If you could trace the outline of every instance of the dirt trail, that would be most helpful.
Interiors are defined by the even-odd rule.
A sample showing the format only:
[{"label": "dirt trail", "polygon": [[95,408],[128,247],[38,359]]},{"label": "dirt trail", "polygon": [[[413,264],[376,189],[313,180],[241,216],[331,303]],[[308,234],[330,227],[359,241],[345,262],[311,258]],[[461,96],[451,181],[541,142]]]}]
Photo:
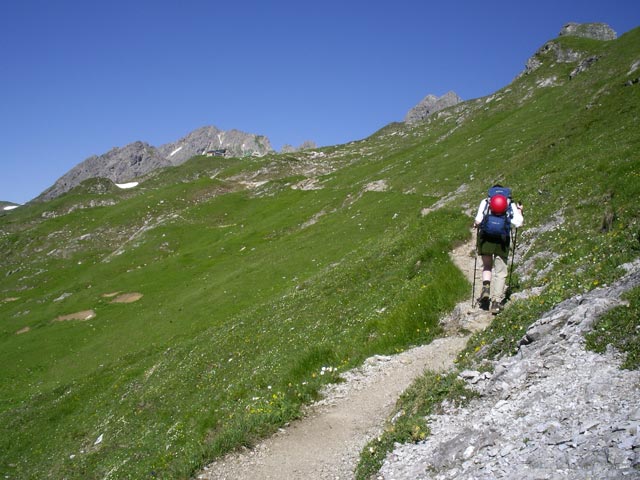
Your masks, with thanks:
[{"label": "dirt trail", "polygon": [[[369,440],[379,434],[399,396],[424,370],[443,371],[450,369],[457,354],[466,344],[468,337],[454,332],[463,327],[472,331],[486,328],[492,317],[485,312],[470,309],[470,297],[458,305],[450,317],[442,321],[450,326],[451,335],[391,357],[377,356],[368,359],[362,367],[343,374],[347,382],[329,387],[322,401],[310,407],[305,416],[252,449],[228,455],[205,468],[196,478],[210,480],[279,479],[351,479],[359,458],[360,452]],[[470,254],[473,243],[469,242],[455,249],[451,254],[452,259],[469,280],[473,280],[473,258]]]}]

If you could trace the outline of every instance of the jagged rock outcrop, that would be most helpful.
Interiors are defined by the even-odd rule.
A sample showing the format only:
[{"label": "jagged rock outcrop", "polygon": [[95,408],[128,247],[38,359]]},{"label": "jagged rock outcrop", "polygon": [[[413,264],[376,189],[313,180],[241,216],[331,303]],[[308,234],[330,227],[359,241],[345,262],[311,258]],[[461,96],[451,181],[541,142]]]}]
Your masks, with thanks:
[{"label": "jagged rock outcrop", "polygon": [[582,24],[573,22],[569,22],[563,26],[558,36],[573,36],[593,39],[607,41],[616,39],[618,34],[608,25],[604,23],[588,23]]},{"label": "jagged rock outcrop", "polygon": [[[525,69],[518,77],[532,73],[540,67],[545,61],[545,59],[550,59],[551,63],[555,62],[562,63],[572,63],[585,62],[585,53],[561,46],[557,41],[550,41],[546,43],[531,56],[526,63]],[[590,23],[586,24],[568,23],[560,31],[559,36],[572,36],[606,41],[613,40],[617,38],[616,32],[611,29],[608,25],[601,23]],[[584,71],[598,59],[591,57],[587,60],[587,64],[582,66],[573,76]]]},{"label": "jagged rock outcrop", "polygon": [[545,60],[548,59],[549,63],[578,63],[582,58],[582,53],[568,48],[564,48],[556,42],[552,41],[546,43],[531,57],[526,61],[525,69],[518,77],[525,75],[531,74],[544,64]]},{"label": "jagged rock outcrop", "polygon": [[300,146],[296,147],[292,146],[293,145],[287,144],[283,145],[279,153],[293,153],[305,150],[318,148],[315,142],[311,140],[305,140]]},{"label": "jagged rock outcrop", "polygon": [[135,142],[120,148],[114,148],[105,154],[92,156],[83,161],[57,180],[52,186],[34,200],[39,201],[49,200],[67,192],[87,179],[102,177],[118,183],[127,182],[159,168],[179,165],[196,155],[205,154],[212,151],[219,152],[228,157],[261,156],[273,151],[269,139],[264,136],[247,133],[236,130],[224,131],[212,126],[207,126],[194,131],[176,142],[163,145],[157,148],[141,141]]},{"label": "jagged rock outcrop", "polygon": [[453,106],[463,101],[455,92],[451,91],[440,97],[431,94],[427,95],[424,99],[411,109],[409,111],[406,115],[404,121],[407,123],[416,123],[425,120],[430,115],[436,112]]},{"label": "jagged rock outcrop", "polygon": [[462,371],[459,375],[481,396],[465,408],[445,407],[445,413],[430,417],[431,436],[417,444],[399,446],[387,457],[379,478],[401,480],[474,478],[478,479],[511,478],[530,480],[546,478],[589,479],[640,478],[640,407],[638,403],[640,372],[619,369],[620,359],[612,350],[603,355],[584,350],[584,335],[602,313],[623,303],[621,296],[625,292],[640,285],[640,261],[622,266],[629,272],[612,286],[597,289],[562,302],[529,327],[521,341],[518,354],[495,361],[493,372]]},{"label": "jagged rock outcrop", "polygon": [[594,63],[598,61],[599,57],[597,56],[590,56],[580,62],[578,66],[570,73],[569,77],[572,79],[578,75],[588,70]]}]

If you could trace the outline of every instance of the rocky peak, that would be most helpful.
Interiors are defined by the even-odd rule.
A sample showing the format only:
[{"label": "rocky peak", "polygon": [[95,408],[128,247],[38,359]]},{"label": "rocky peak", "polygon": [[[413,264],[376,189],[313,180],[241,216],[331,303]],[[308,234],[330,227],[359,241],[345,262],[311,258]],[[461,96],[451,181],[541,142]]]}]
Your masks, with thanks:
[{"label": "rocky peak", "polygon": [[87,179],[102,177],[118,183],[127,182],[159,168],[179,165],[196,155],[202,155],[211,152],[223,152],[226,157],[261,156],[273,151],[269,139],[264,136],[247,133],[236,130],[224,131],[212,126],[205,126],[194,131],[176,142],[163,145],[157,148],[141,141],[134,142],[124,147],[117,147],[104,154],[91,156],[76,166],[56,181],[54,185],[37,197],[35,201],[47,201],[67,192]]},{"label": "rocky peak", "polygon": [[436,112],[455,105],[463,101],[455,92],[451,91],[440,97],[438,97],[432,94],[427,95],[424,99],[406,113],[405,120],[406,123],[416,123],[425,120],[430,115]]},{"label": "rocky peak", "polygon": [[[517,78],[532,73],[545,63],[545,59],[551,59],[550,62],[567,63],[577,63],[585,61],[585,53],[568,48],[562,45],[557,41],[549,41],[537,50],[533,56],[529,58],[526,64],[525,69]],[[617,36],[615,32],[607,24],[601,23],[592,23],[580,24],[571,22],[564,25],[560,31],[559,36],[569,36],[587,38],[604,41],[615,40]],[[593,58],[589,58],[589,65],[594,62]],[[583,65],[580,70],[585,70]]]},{"label": "rocky peak", "polygon": [[179,165],[196,155],[201,155],[214,151],[224,151],[226,157],[261,156],[273,151],[268,137],[243,132],[236,130],[223,131],[213,126],[205,126],[194,131],[176,142],[166,144],[158,148],[159,152],[174,165]]},{"label": "rocky peak", "polygon": [[116,182],[126,181],[137,177],[156,169],[172,165],[169,161],[160,154],[156,148],[142,141],[137,141],[123,147],[116,147],[104,154],[91,156],[74,167],[56,181],[52,186],[37,197],[35,201],[46,201],[57,197],[62,194],[67,192],[87,179],[101,177]]},{"label": "rocky peak", "polygon": [[289,144],[286,144],[282,146],[280,153],[293,153],[305,150],[314,149],[318,147],[315,142],[311,140],[306,140],[300,146],[296,147]]},{"label": "rocky peak", "polygon": [[560,31],[559,36],[573,36],[605,41],[614,40],[617,38],[616,32],[608,25],[604,23],[588,23],[582,24],[571,22],[564,25]]}]

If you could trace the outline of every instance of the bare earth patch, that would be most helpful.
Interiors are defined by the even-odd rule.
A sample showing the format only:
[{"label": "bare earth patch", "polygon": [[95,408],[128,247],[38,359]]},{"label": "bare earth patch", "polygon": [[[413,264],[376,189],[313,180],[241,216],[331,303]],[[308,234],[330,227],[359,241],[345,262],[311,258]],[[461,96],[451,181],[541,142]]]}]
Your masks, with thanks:
[{"label": "bare earth patch", "polygon": [[5,303],[11,302],[19,300],[19,297],[9,297],[4,299],[3,298],[2,302]]},{"label": "bare earth patch", "polygon": [[113,292],[107,293],[100,295],[104,298],[112,298],[120,294],[122,292],[118,291],[117,292]]},{"label": "bare earth patch", "polygon": [[17,331],[16,334],[17,335],[23,334],[29,332],[31,330],[30,327],[27,326]]},{"label": "bare earth patch", "polygon": [[117,297],[113,299],[111,303],[132,303],[137,301],[143,297],[143,294],[135,292],[133,293],[127,293],[118,295]]},{"label": "bare earth patch", "polygon": [[92,310],[86,310],[70,314],[57,317],[54,321],[60,321],[79,320],[84,321],[89,320],[95,317],[96,313]]}]

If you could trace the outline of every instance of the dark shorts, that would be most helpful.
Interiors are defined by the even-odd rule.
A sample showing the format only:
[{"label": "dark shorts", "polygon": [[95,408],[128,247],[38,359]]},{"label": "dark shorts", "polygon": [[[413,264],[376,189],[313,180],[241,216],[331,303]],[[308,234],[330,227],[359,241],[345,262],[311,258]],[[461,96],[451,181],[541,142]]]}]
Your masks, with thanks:
[{"label": "dark shorts", "polygon": [[509,254],[509,246],[510,240],[508,237],[504,240],[500,238],[488,237],[479,232],[478,237],[477,251],[479,255],[496,255],[502,257],[506,261]]}]

